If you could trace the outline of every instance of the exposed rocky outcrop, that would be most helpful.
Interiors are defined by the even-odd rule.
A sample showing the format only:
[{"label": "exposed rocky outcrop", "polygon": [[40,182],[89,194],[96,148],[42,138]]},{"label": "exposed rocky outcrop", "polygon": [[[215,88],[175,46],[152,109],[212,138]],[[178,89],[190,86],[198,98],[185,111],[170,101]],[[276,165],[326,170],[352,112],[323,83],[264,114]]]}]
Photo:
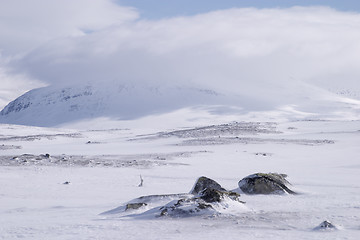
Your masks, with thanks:
[{"label": "exposed rocky outcrop", "polygon": [[[226,190],[219,185],[211,185],[216,182],[210,179],[206,178],[205,182],[212,183],[209,185],[204,184],[204,189],[200,191],[197,195],[194,195],[194,197],[181,199],[172,202],[160,208],[160,216],[183,217],[207,213],[212,214],[218,214],[220,209],[224,209],[228,208],[227,202],[233,202],[239,205],[245,203],[239,200],[240,194]],[[219,189],[212,188],[209,186],[215,186]],[[202,180],[199,181],[202,182]],[[194,185],[197,186],[197,184]]]},{"label": "exposed rocky outcrop", "polygon": [[164,217],[162,216],[181,217],[187,217],[196,214],[200,214],[201,211],[208,210],[208,209],[213,210],[213,209],[212,205],[206,203],[205,201],[198,198],[192,198],[188,199],[180,199],[176,201],[170,203],[160,208],[160,215],[158,216]]},{"label": "exposed rocky outcrop", "polygon": [[132,210],[137,210],[145,207],[151,210],[141,213],[144,215],[151,215],[157,217],[162,217],[166,216],[171,217],[186,217],[200,215],[210,215],[219,214],[224,211],[225,211],[231,207],[236,209],[236,210],[245,208],[243,206],[244,202],[240,201],[240,195],[235,192],[228,191],[215,181],[206,177],[200,177],[196,182],[193,188],[189,194],[178,194],[156,195],[143,196],[128,202],[125,206],[121,206],[117,208],[104,213],[105,214],[111,214],[124,212]]},{"label": "exposed rocky outcrop", "polygon": [[286,193],[291,194],[297,194],[289,188],[291,184],[286,180],[287,174],[269,173],[257,173],[248,176],[239,181],[238,185],[241,190],[246,194],[282,194]]}]

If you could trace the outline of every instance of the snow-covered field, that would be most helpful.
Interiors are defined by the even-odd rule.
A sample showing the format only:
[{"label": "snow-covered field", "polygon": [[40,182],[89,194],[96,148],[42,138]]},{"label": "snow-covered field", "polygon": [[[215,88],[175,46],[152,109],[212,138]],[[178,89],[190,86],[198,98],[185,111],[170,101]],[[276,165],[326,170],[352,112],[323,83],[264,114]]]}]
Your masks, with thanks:
[{"label": "snow-covered field", "polygon": [[[156,117],[149,117],[139,120],[114,122],[104,119],[54,128],[43,128],[0,124],[0,239],[224,239],[357,239],[360,235],[360,149],[360,121],[332,120],[313,120],[268,122],[244,121],[240,118],[214,119],[196,117],[190,121],[180,120],[179,115],[185,116],[184,112],[165,116],[169,121]],[[226,210],[215,213],[211,212],[189,217],[160,217],[151,210],[151,204],[136,212],[111,211],[131,200],[145,195],[188,193],[199,176],[206,176],[215,180],[228,190],[238,191],[238,180],[257,172],[269,172],[286,173],[298,195],[246,195],[241,193],[240,200],[247,202],[240,207],[233,206]],[[325,220],[330,221],[336,228],[316,228]],[[139,188],[140,174],[143,179],[143,186]],[[164,205],[172,200],[163,198]]]}]

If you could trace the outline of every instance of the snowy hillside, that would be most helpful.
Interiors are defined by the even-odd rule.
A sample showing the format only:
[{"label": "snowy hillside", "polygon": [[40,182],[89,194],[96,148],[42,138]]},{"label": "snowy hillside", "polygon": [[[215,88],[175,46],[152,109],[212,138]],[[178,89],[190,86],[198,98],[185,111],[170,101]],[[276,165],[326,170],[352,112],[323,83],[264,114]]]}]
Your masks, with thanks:
[{"label": "snowy hillside", "polygon": [[227,105],[235,102],[231,97],[223,95],[211,90],[203,89],[180,87],[125,85],[115,84],[117,85],[97,86],[91,85],[59,87],[48,87],[31,90],[10,103],[0,112],[0,122],[17,124],[43,126],[52,126],[67,122],[104,116],[122,119],[132,119],[152,114],[172,111],[184,107],[211,104],[218,104]]},{"label": "snowy hillside", "polygon": [[355,119],[359,118],[360,101],[332,93],[323,89],[305,84],[291,85],[268,85],[262,86],[252,85],[246,82],[243,89],[235,89],[231,91],[215,91],[208,88],[184,87],[167,85],[121,84],[115,83],[111,84],[97,85],[52,86],[31,90],[8,104],[0,113],[0,123],[4,123],[39,126],[55,126],[66,123],[101,117],[108,117],[115,120],[134,119],[151,115],[172,112],[180,109],[199,107],[206,109],[212,114],[229,115],[229,114],[242,115],[251,113],[262,114],[275,111],[279,115],[295,118],[339,118]]}]

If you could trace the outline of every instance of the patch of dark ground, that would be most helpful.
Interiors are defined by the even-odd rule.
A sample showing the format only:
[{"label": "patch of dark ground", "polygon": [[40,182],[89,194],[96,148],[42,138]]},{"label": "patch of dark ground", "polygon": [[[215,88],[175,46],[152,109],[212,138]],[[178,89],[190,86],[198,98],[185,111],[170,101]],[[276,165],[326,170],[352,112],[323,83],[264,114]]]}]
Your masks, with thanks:
[{"label": "patch of dark ground", "polygon": [[217,136],[230,136],[247,135],[270,134],[280,134],[281,132],[277,130],[277,124],[273,122],[234,122],[226,124],[215,125],[193,128],[180,130],[165,132],[160,132],[155,134],[147,135],[141,135],[137,138],[132,140],[144,139],[165,138],[173,137],[184,138],[203,138]]},{"label": "patch of dark ground", "polygon": [[58,137],[77,138],[81,138],[82,136],[81,134],[77,133],[70,133],[68,134],[42,134],[36,135],[18,136],[14,136],[0,137],[0,141],[4,142],[7,141],[29,141],[40,140],[43,138],[45,138],[49,140],[52,140]]},{"label": "patch of dark ground", "polygon": [[198,138],[185,140],[180,143],[175,145],[184,146],[195,146],[214,145],[237,144],[260,144],[267,143],[288,144],[295,144],[313,146],[328,144],[334,144],[336,141],[324,139],[320,140],[302,139],[287,139],[265,138],[242,137],[209,137],[207,138]]},{"label": "patch of dark ground", "polygon": [[180,165],[184,165],[186,164],[172,161],[178,158],[186,158],[192,155],[203,151],[197,152],[181,152],[169,153],[122,155],[100,155],[96,156],[74,155],[57,155],[53,156],[48,154],[35,155],[31,154],[25,154],[17,156],[0,156],[0,166],[30,166],[34,165],[41,166],[61,166],[65,167],[69,166],[90,167],[126,167],[149,168],[157,166]]},{"label": "patch of dark ground", "polygon": [[258,135],[273,134],[277,135],[283,133],[277,130],[277,123],[271,122],[234,122],[229,124],[214,125],[173,131],[156,133],[154,134],[137,136],[136,138],[130,139],[130,141],[143,140],[151,140],[165,138],[176,137],[183,140],[176,146],[198,146],[213,145],[236,144],[259,144],[266,143],[289,144],[293,144],[313,146],[328,144],[334,144],[336,141],[325,139],[290,139],[274,137],[273,138],[259,137],[252,137]]},{"label": "patch of dark ground", "polygon": [[9,145],[1,144],[0,146],[0,150],[7,150],[16,149],[20,149],[23,147],[16,145]]}]

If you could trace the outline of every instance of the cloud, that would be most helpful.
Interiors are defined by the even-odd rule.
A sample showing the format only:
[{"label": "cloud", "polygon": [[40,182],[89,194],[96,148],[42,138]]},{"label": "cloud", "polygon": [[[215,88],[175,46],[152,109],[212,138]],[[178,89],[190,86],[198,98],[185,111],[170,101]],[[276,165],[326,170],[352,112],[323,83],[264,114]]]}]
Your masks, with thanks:
[{"label": "cloud", "polygon": [[[21,27],[29,39],[35,41],[37,46],[22,56],[12,60],[8,66],[12,71],[23,74],[48,84],[68,84],[76,82],[129,82],[137,84],[168,84],[204,86],[245,95],[256,91],[260,95],[266,95],[268,89],[276,89],[280,87],[286,91],[294,89],[302,82],[326,86],[346,85],[359,88],[357,81],[360,76],[358,65],[360,61],[360,14],[337,11],[326,7],[297,7],[282,9],[259,9],[251,8],[222,10],[199,15],[151,21],[139,19],[133,9],[118,7],[112,9],[113,4],[109,1],[94,1],[102,6],[100,13],[94,11],[99,7],[92,3],[90,9],[86,10],[85,17],[73,18],[77,21],[66,18],[66,10],[62,10],[63,14],[54,17],[55,25],[46,25],[49,37],[44,41],[37,41],[38,34]],[[85,1],[74,1],[79,12]],[[9,52],[14,51],[16,44],[9,44]],[[45,20],[43,15],[34,18],[38,21]],[[57,4],[64,9],[66,4]],[[119,19],[117,13],[125,17]]]},{"label": "cloud", "polygon": [[[57,39],[74,39],[87,33],[111,27],[128,21],[132,21],[138,18],[138,13],[132,8],[119,6],[111,1],[105,0],[29,0],[25,1],[19,0],[0,0],[0,75],[1,79],[0,94],[0,107],[21,94],[35,87],[39,87],[52,82],[45,79],[37,78],[37,75],[20,68],[14,67],[12,62],[20,61],[35,49],[46,45]],[[50,75],[50,79],[54,78]]]},{"label": "cloud", "polygon": [[80,36],[87,32],[95,31],[127,21],[136,19],[138,15],[134,9],[122,7],[117,5],[111,1],[105,0],[93,0],[89,1],[85,0],[30,0],[26,1],[18,0],[0,0],[0,17],[1,15],[0,28],[1,35],[0,44],[0,50],[7,54],[16,54],[20,51],[27,51],[39,46],[53,39],[61,37],[69,37]]},{"label": "cloud", "polygon": [[1,81],[0,94],[0,108],[4,107],[9,101],[14,99],[16,98],[25,92],[31,89],[41,87],[45,84],[38,81],[29,79],[29,78],[30,77],[19,74],[11,74],[7,73],[5,69],[0,68],[0,77]]}]

